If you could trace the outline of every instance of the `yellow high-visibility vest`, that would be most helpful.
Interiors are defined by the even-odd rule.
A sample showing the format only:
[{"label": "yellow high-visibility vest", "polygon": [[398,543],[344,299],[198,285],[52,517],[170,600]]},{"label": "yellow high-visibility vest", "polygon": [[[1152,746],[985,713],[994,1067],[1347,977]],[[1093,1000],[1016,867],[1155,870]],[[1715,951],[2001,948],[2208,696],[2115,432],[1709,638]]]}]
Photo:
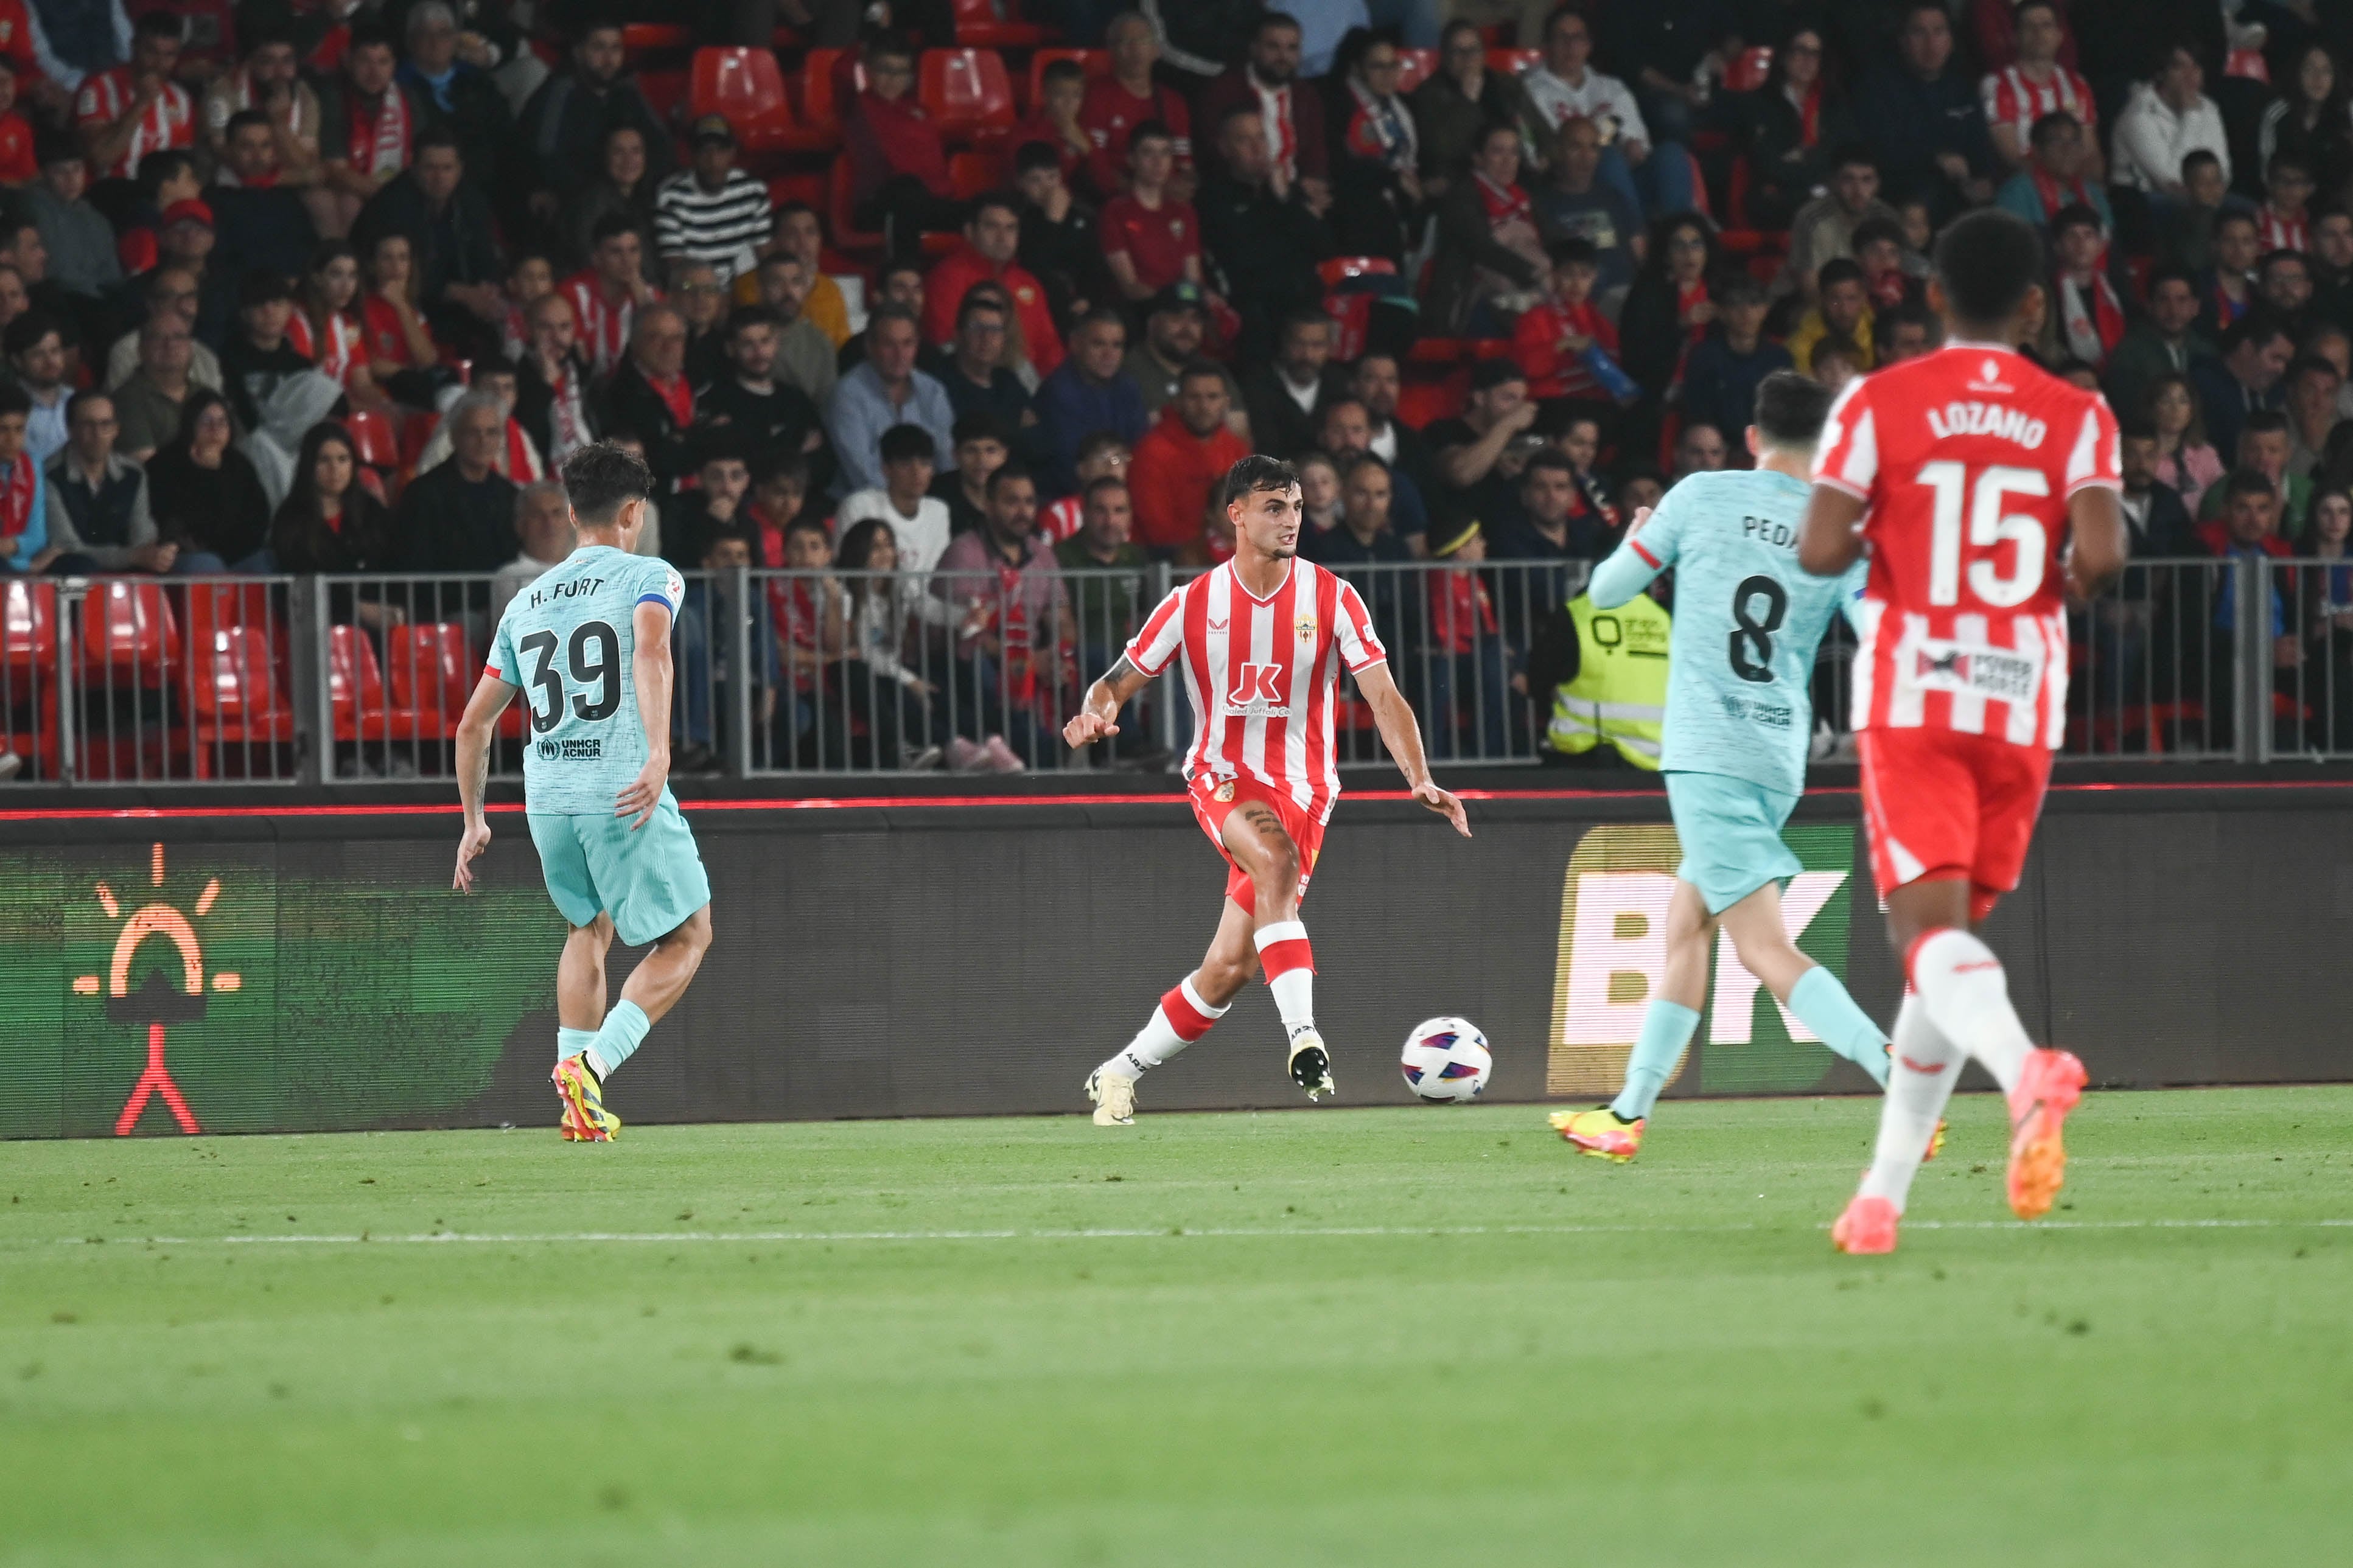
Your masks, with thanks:
[{"label": "yellow high-visibility vest", "polygon": [[1577,755],[1607,742],[1635,766],[1654,771],[1660,767],[1669,676],[1670,615],[1644,594],[1612,610],[1597,610],[1588,595],[1581,594],[1567,605],[1578,637],[1579,667],[1577,678],[1557,687],[1546,742],[1556,752]]}]

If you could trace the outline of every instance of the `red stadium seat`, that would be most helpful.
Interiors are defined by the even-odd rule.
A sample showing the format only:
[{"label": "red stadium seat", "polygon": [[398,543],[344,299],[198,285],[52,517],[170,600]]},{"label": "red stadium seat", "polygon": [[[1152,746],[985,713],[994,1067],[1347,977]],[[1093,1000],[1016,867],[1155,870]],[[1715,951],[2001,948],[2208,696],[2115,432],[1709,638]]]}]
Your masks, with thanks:
[{"label": "red stadium seat", "polygon": [[161,587],[153,582],[107,578],[94,584],[83,604],[82,673],[86,681],[160,689],[178,653],[177,622]]},{"label": "red stadium seat", "polygon": [[0,583],[0,745],[33,759],[36,770],[44,776],[53,776],[57,738],[54,679],[58,655],[55,584],[17,579]]},{"label": "red stadium seat", "polygon": [[[265,630],[243,626],[217,627],[195,647],[190,672],[193,715],[193,771],[198,779],[213,777],[216,766],[233,754],[251,765],[247,747],[290,742],[295,737],[293,712],[275,681],[274,654]],[[276,773],[274,757],[266,771]]]},{"label": "red stadium seat", "polygon": [[349,414],[344,422],[353,439],[360,462],[370,467],[388,470],[397,467],[399,460],[398,439],[390,418],[380,411],[356,408]]},{"label": "red stadium seat", "polygon": [[1542,49],[1530,47],[1515,47],[1510,48],[1492,47],[1487,51],[1486,68],[1506,76],[1518,76],[1540,65],[1543,59]]},{"label": "red stadium seat", "polygon": [[879,232],[860,230],[853,216],[852,178],[847,156],[837,158],[829,170],[824,209],[831,245],[850,255],[860,257],[879,256],[886,237]]},{"label": "red stadium seat", "polygon": [[336,740],[382,739],[387,732],[385,685],[373,642],[362,627],[340,623],[330,627],[327,663],[329,691]]},{"label": "red stadium seat", "polygon": [[919,65],[918,89],[920,101],[933,118],[944,139],[968,140],[981,133],[1008,131],[1018,120],[1010,81],[999,55],[973,47],[924,51]]},{"label": "red stadium seat", "polygon": [[1000,17],[997,0],[952,0],[956,42],[961,47],[985,48],[1031,48],[1047,42],[1049,29],[1019,21],[1015,0],[1002,0],[1005,14]]},{"label": "red stadium seat", "polygon": [[825,209],[827,199],[827,182],[825,174],[802,173],[775,176],[768,180],[767,186],[772,205],[778,207],[793,203],[803,203],[821,213]]},{"label": "red stadium seat", "polygon": [[705,47],[695,52],[689,101],[691,120],[715,113],[727,119],[742,149],[755,153],[792,146],[797,131],[781,72],[771,51],[744,47]]},{"label": "red stadium seat", "polygon": [[1400,95],[1409,93],[1438,70],[1438,50],[1431,48],[1399,48],[1399,70],[1397,90]]},{"label": "red stadium seat", "polygon": [[1060,60],[1074,60],[1080,63],[1090,79],[1109,75],[1111,70],[1110,56],[1106,50],[1060,47],[1038,48],[1030,56],[1027,82],[1027,96],[1022,101],[1026,109],[1034,110],[1041,100],[1043,75],[1047,67]]},{"label": "red stadium seat", "polygon": [[464,626],[456,622],[395,626],[387,642],[391,706],[396,714],[406,714],[414,725],[414,732],[426,738],[453,738],[479,670],[469,654]]},{"label": "red stadium seat", "polygon": [[1008,160],[1000,152],[965,151],[953,153],[948,160],[953,194],[957,200],[967,200],[1002,186],[1007,180]]},{"label": "red stadium seat", "polygon": [[1327,291],[1347,279],[1367,276],[1396,276],[1398,268],[1394,262],[1385,258],[1359,256],[1331,258],[1317,264],[1318,279]]},{"label": "red stadium seat", "polygon": [[[841,110],[836,79],[837,67],[849,51],[838,48],[821,48],[806,51],[799,78],[799,121],[804,127],[839,136]],[[863,90],[864,76],[862,63],[850,67],[850,84],[853,90]]]},{"label": "red stadium seat", "polygon": [[1408,357],[1409,363],[1414,364],[1453,364],[1464,357],[1465,340],[1438,337],[1422,337],[1414,342]]},{"label": "red stadium seat", "polygon": [[638,70],[635,75],[639,90],[658,117],[666,124],[675,124],[681,116],[690,90],[691,72],[683,69]]},{"label": "red stadium seat", "polygon": [[641,55],[649,52],[682,51],[695,47],[695,31],[691,26],[634,23],[622,26],[624,48],[630,62],[634,66]]},{"label": "red stadium seat", "polygon": [[1400,387],[1397,417],[1409,427],[1419,430],[1437,420],[1458,416],[1465,405],[1469,391],[1469,371],[1459,368],[1440,380],[1405,379]]}]

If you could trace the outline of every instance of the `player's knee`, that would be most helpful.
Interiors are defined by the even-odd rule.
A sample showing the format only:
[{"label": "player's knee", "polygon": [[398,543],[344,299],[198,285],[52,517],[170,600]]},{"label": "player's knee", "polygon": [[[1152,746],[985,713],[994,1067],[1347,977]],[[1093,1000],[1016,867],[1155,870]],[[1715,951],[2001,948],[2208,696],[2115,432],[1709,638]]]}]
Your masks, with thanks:
[{"label": "player's knee", "polygon": [[712,941],[712,929],[709,915],[709,907],[705,904],[661,941],[666,944],[674,944],[690,954],[698,962],[706,954]]},{"label": "player's knee", "polygon": [[1261,894],[1271,892],[1285,898],[1297,888],[1303,868],[1299,851],[1287,837],[1276,835],[1262,837],[1260,842],[1260,854],[1251,872],[1252,881]]}]

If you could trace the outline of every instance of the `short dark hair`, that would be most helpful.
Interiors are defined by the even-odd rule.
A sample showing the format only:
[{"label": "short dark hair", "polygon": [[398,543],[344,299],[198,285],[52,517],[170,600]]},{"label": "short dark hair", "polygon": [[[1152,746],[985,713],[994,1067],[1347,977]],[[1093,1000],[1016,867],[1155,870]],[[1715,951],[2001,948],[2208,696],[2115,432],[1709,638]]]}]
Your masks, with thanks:
[{"label": "short dark hair", "polygon": [[1850,258],[1835,258],[1822,264],[1817,274],[1817,291],[1825,291],[1835,283],[1852,282],[1861,286],[1865,285],[1865,279],[1860,265]]},{"label": "short dark hair", "polygon": [[2306,254],[2298,250],[2282,247],[2268,252],[2260,257],[2257,263],[2257,273],[2268,274],[2274,266],[2283,262],[2291,262],[2305,268],[2308,276],[2311,265]]},{"label": "short dark hair", "polygon": [[1010,459],[991,472],[985,483],[985,496],[993,500],[1003,484],[1018,480],[1030,482],[1034,488],[1035,479],[1030,469],[1018,459]]},{"label": "short dark hair", "polygon": [[2264,170],[2266,182],[2275,181],[2284,170],[2294,170],[2303,173],[2309,179],[2314,174],[2312,161],[2304,153],[2289,148],[2274,153]]},{"label": "short dark hair", "polygon": [[2258,469],[2239,467],[2232,471],[2225,481],[2224,488],[2226,501],[2242,495],[2258,494],[2273,499],[2277,493],[2270,479]]},{"label": "short dark hair", "polygon": [[1903,243],[1903,234],[1899,226],[1891,220],[1881,217],[1870,217],[1858,224],[1852,233],[1849,247],[1851,253],[1858,257],[1868,246],[1892,240],[1900,247]]},{"label": "short dark hair", "polygon": [[588,527],[611,523],[625,502],[646,499],[652,489],[653,477],[645,460],[607,440],[579,447],[562,465],[561,477],[568,500],[578,521]]},{"label": "short dark hair", "polygon": [[600,246],[607,239],[624,234],[633,234],[638,231],[636,219],[625,212],[614,211],[598,217],[591,226],[589,233],[592,250]]},{"label": "short dark hair", "polygon": [[726,339],[732,340],[747,328],[765,324],[775,330],[780,325],[777,314],[774,309],[765,305],[743,305],[733,308],[725,320]]},{"label": "short dark hair", "polygon": [[803,455],[779,446],[759,454],[753,467],[752,477],[754,488],[775,482],[786,482],[807,494],[810,482],[809,466]]},{"label": "short dark hair", "polygon": [[272,128],[270,119],[265,111],[258,109],[248,109],[234,112],[226,122],[223,131],[224,141],[233,138],[238,131],[257,125],[266,130]]},{"label": "short dark hair", "polygon": [[2181,171],[2185,178],[2191,167],[2211,164],[2219,169],[2221,165],[2219,155],[2210,149],[2199,148],[2184,155],[2181,164]]},{"label": "short dark hair", "polygon": [[294,291],[284,276],[262,268],[248,268],[238,281],[237,302],[240,310],[281,301],[291,301],[295,297]]},{"label": "short dark hair", "polygon": [[2242,436],[2255,434],[2290,433],[2289,420],[2284,411],[2274,409],[2258,409],[2251,411],[2245,416],[2241,431]]},{"label": "short dark hair", "polygon": [[965,220],[967,225],[976,224],[983,213],[993,208],[1001,209],[1018,223],[1020,218],[1022,202],[1017,194],[1004,191],[989,191],[974,197],[969,205]]},{"label": "short dark hair", "polygon": [[787,538],[797,532],[813,532],[822,539],[829,539],[824,521],[812,512],[801,511],[784,524],[780,536]]},{"label": "short dark hair", "polygon": [[707,562],[721,545],[732,542],[743,542],[757,564],[760,552],[756,540],[749,530],[730,524],[718,526],[705,539],[702,555]]},{"label": "short dark hair", "polygon": [[1575,467],[1566,454],[1553,447],[1548,447],[1531,454],[1522,470],[1521,481],[1524,486],[1531,476],[1540,471],[1557,472],[1567,476],[1574,482],[1576,472]]},{"label": "short dark hair", "polygon": [[1041,73],[1041,85],[1075,79],[1083,83],[1086,79],[1085,68],[1081,61],[1070,58],[1058,58],[1047,64]]},{"label": "short dark hair", "polygon": [[133,23],[134,37],[168,37],[175,42],[185,42],[184,20],[175,13],[161,9],[153,9],[142,13]]},{"label": "short dark hair", "polygon": [[2268,310],[2259,308],[2249,310],[2224,329],[2216,346],[2222,355],[2227,356],[2247,342],[2267,344],[2275,338],[2293,338],[2285,324]]},{"label": "short dark hair", "polygon": [[970,441],[987,439],[994,440],[1010,448],[1010,437],[1003,422],[993,414],[976,410],[962,416],[955,420],[950,430],[953,445],[960,447]]},{"label": "short dark hair", "polygon": [[[28,416],[32,406],[30,395],[23,386],[12,380],[0,381],[0,416],[13,414]],[[201,393],[191,393],[190,403],[195,404]],[[217,400],[216,393],[213,397]]]},{"label": "short dark hair", "polygon": [[1834,396],[1831,390],[1812,378],[1787,369],[1769,374],[1758,384],[1754,402],[1753,422],[1764,442],[1783,448],[1810,450],[1818,442]]},{"label": "short dark hair", "polygon": [[880,459],[885,465],[919,458],[935,465],[937,460],[937,444],[929,431],[921,426],[902,423],[891,426],[881,434],[878,445]]},{"label": "short dark hair", "polygon": [[2087,205],[2076,203],[2060,208],[2051,219],[2051,232],[2054,240],[2066,231],[2080,227],[2092,229],[2096,233],[2104,233],[2105,226],[2095,210]]},{"label": "short dark hair", "polygon": [[2193,296],[2198,292],[2200,285],[2197,276],[2189,268],[2177,264],[2158,267],[2150,273],[2147,286],[2149,297],[2153,299],[2157,289],[2167,281],[2179,281],[2189,289]]},{"label": "short dark hair", "polygon": [[1099,492],[1115,489],[1124,492],[1129,489],[1128,481],[1113,476],[1103,476],[1088,483],[1082,495],[1082,505],[1090,503]]},{"label": "short dark hair", "polygon": [[1554,267],[1579,266],[1598,268],[1599,263],[1599,251],[1590,240],[1572,236],[1555,240],[1546,247],[1546,256]]},{"label": "short dark hair", "polygon": [[1980,209],[1965,214],[1947,227],[1936,243],[1935,271],[1957,320],[1977,327],[1993,327],[2010,320],[2044,273],[2042,246],[2033,228],[2016,216],[2000,209]]},{"label": "short dark hair", "polygon": [[1155,116],[1137,123],[1129,132],[1128,150],[1131,157],[1136,145],[1147,138],[1173,142],[1174,134],[1168,124]]},{"label": "short dark hair", "polygon": [[1035,140],[1024,142],[1016,149],[1013,161],[1013,173],[1017,178],[1048,168],[1060,169],[1060,153],[1050,143]]},{"label": "short dark hair", "polygon": [[2334,378],[2342,379],[2341,374],[2332,362],[2316,353],[2299,354],[2287,367],[2283,379],[2292,384],[2308,375],[2319,374]]},{"label": "short dark hair", "polygon": [[2119,419],[2118,429],[2120,438],[2124,440],[2156,440],[2159,436],[2153,423],[2147,418],[2137,416]]},{"label": "short dark hair", "polygon": [[2037,117],[2031,124],[2029,140],[2031,147],[2040,151],[2064,132],[2081,130],[2081,121],[2074,115],[2063,110],[2055,110]]},{"label": "short dark hair", "polygon": [[1091,326],[1108,324],[1120,327],[1124,334],[1127,330],[1127,318],[1109,305],[1096,305],[1082,314],[1071,324],[1069,336],[1074,340],[1081,331]]},{"label": "short dark hair", "polygon": [[116,405],[113,395],[100,387],[95,386],[73,393],[68,403],[66,413],[69,426],[87,405],[92,402],[102,402]]},{"label": "short dark hair", "polygon": [[1111,450],[1126,448],[1128,444],[1124,437],[1114,430],[1097,430],[1084,437],[1076,448],[1073,459],[1074,465],[1085,463]]},{"label": "short dark hair", "polygon": [[871,35],[865,43],[863,51],[866,58],[902,58],[912,61],[916,58],[917,50],[912,38],[906,33],[894,29],[884,29]]},{"label": "short dark hair", "polygon": [[1870,167],[1875,174],[1878,170],[1877,160],[1873,149],[1867,142],[1852,142],[1841,145],[1834,156],[1833,169],[1842,169],[1852,166]]},{"label": "short dark hair", "polygon": [[432,147],[446,147],[457,153],[462,163],[464,156],[463,145],[456,132],[447,125],[430,123],[417,132],[413,141],[411,159],[412,164],[419,159],[423,152]]},{"label": "short dark hair", "polygon": [[59,321],[44,310],[34,309],[25,311],[9,322],[4,332],[0,332],[0,347],[11,360],[31,349],[48,334],[58,334],[64,342],[64,330]]},{"label": "short dark hair", "polygon": [[1273,28],[1285,28],[1303,34],[1303,28],[1298,18],[1278,9],[1268,9],[1261,16],[1251,31],[1252,41]]},{"label": "short dark hair", "polygon": [[135,176],[142,195],[152,201],[163,184],[183,172],[194,169],[194,160],[187,151],[177,149],[165,149],[147,153],[138,162]]},{"label": "short dark hair", "polygon": [[1761,305],[1767,302],[1768,296],[1764,283],[1746,270],[1734,271],[1719,283],[1710,287],[1712,296],[1718,308],[1728,308],[1735,305]]},{"label": "short dark hair", "polygon": [[1229,507],[1259,490],[1287,490],[1300,483],[1298,473],[1291,463],[1262,454],[1250,454],[1233,463],[1221,483],[1218,499],[1219,507]]},{"label": "short dark hair", "polygon": [[1228,373],[1219,364],[1207,359],[1195,359],[1187,363],[1179,373],[1179,384],[1199,379],[1214,379],[1223,384]]},{"label": "short dark hair", "polygon": [[2219,235],[2221,228],[2227,225],[2242,223],[2251,228],[2258,228],[2259,225],[2253,214],[2246,209],[2238,207],[2223,207],[2217,210],[2210,224],[2210,234]]},{"label": "short dark hair", "polygon": [[994,284],[981,282],[969,288],[957,307],[955,324],[959,331],[969,319],[978,313],[987,312],[1009,317],[1011,313],[1009,306]]}]

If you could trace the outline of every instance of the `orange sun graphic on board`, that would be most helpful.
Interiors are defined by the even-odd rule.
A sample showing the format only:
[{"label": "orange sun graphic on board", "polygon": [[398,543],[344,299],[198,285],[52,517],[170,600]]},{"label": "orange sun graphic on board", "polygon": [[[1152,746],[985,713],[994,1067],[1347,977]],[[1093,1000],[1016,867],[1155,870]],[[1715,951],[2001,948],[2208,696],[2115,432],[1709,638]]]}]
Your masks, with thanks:
[{"label": "orange sun graphic on board", "polygon": [[[207,986],[200,942],[190,919],[173,905],[157,900],[139,907],[124,918],[121,900],[105,881],[95,884],[95,897],[109,920],[123,919],[107,973],[78,976],[71,984],[77,995],[105,994],[108,1017],[118,1022],[145,1023],[148,1032],[147,1062],[114,1126],[117,1136],[130,1135],[151,1098],[161,1098],[184,1133],[197,1134],[201,1128],[166,1067],[165,1042],[168,1024],[202,1020],[206,1011]],[[152,969],[135,993],[130,986],[131,963],[143,940],[161,935],[174,944],[181,962],[183,985],[174,987],[164,968]],[[209,912],[222,889],[218,878],[209,879],[195,901],[193,911],[199,920]],[[165,847],[159,842],[152,846],[150,878],[152,888],[162,888],[165,872]],[[227,994],[241,988],[241,975],[226,970],[210,975],[209,990]]]}]

